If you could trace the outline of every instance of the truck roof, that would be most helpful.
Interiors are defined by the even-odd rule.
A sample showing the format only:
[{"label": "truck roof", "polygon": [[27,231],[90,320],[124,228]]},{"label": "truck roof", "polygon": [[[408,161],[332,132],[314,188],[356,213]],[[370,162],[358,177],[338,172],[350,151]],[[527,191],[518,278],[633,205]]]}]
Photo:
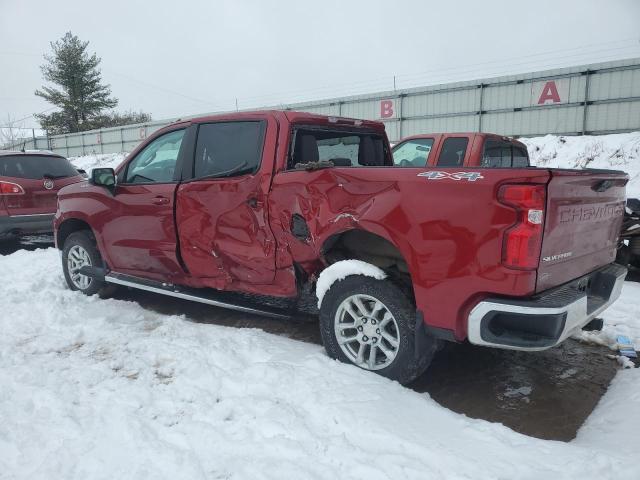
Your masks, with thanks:
[{"label": "truck roof", "polygon": [[[385,131],[384,123],[378,121],[364,120],[338,116],[324,115],[288,110],[257,110],[253,111],[233,112],[192,118],[187,121],[194,123],[204,123],[219,120],[245,119],[259,115],[271,115],[277,118],[285,119],[290,123],[300,123],[320,125],[333,125],[341,127],[350,126],[361,128],[366,128],[381,133]],[[184,120],[179,120],[173,124],[184,123]]]},{"label": "truck roof", "polygon": [[397,143],[403,142],[407,140],[426,138],[431,138],[443,136],[477,137],[486,138],[497,138],[506,141],[519,144],[526,148],[524,144],[518,140],[512,137],[497,134],[488,132],[434,132],[432,133],[427,133],[414,135],[403,138]]}]

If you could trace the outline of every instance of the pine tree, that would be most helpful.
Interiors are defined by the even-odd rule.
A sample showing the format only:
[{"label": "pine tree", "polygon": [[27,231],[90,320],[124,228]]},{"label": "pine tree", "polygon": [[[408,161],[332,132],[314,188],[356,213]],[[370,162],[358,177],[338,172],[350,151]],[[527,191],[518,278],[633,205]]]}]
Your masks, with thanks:
[{"label": "pine tree", "polygon": [[43,85],[42,90],[36,90],[35,94],[43,98],[61,110],[50,114],[40,114],[36,115],[42,127],[52,134],[69,133],[88,130],[97,127],[104,119],[103,110],[115,108],[119,100],[110,97],[111,93],[110,86],[101,84],[101,73],[98,67],[102,60],[94,53],[90,55],[86,50],[90,42],[84,42],[68,31],[59,41],[51,42],[52,54],[44,56],[46,62],[41,68],[44,79],[60,87],[59,89]]}]

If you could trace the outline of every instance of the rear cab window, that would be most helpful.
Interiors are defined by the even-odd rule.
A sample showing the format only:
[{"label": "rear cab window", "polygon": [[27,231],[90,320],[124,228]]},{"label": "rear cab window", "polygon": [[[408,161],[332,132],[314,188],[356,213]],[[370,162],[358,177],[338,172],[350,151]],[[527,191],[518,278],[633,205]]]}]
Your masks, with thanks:
[{"label": "rear cab window", "polygon": [[427,165],[430,153],[434,143],[434,138],[422,138],[418,139],[408,140],[397,145],[392,149],[393,160],[395,166],[404,167],[424,167]]},{"label": "rear cab window", "polygon": [[287,169],[303,168],[304,165],[325,161],[331,161],[335,167],[391,166],[387,152],[386,143],[383,136],[375,133],[335,130],[307,127],[298,127],[294,132]]},{"label": "rear cab window", "polygon": [[14,155],[0,156],[0,176],[37,180],[45,178],[56,179],[78,176],[80,174],[66,158],[56,156],[36,155],[30,155]]},{"label": "rear cab window", "polygon": [[487,139],[484,144],[481,163],[480,167],[493,168],[520,168],[529,166],[529,159],[526,149],[520,146],[507,141],[491,139]]},{"label": "rear cab window", "polygon": [[443,167],[461,167],[464,165],[464,161],[466,154],[469,141],[467,137],[450,137],[445,139],[438,158],[437,165]]}]

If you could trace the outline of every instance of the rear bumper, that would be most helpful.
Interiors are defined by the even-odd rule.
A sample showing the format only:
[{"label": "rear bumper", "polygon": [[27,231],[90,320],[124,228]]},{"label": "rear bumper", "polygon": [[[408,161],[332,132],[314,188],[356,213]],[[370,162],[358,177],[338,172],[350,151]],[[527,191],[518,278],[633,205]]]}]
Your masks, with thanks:
[{"label": "rear bumper", "polygon": [[617,264],[610,264],[576,280],[526,299],[519,300],[513,299],[487,298],[476,305],[469,314],[468,323],[468,339],[473,344],[500,348],[533,351],[544,350],[559,344],[577,330],[583,327],[615,301],[619,297],[627,271],[625,267]]},{"label": "rear bumper", "polygon": [[0,216],[0,239],[32,234],[45,233],[53,232],[53,214],[37,214],[35,215],[26,215]]}]

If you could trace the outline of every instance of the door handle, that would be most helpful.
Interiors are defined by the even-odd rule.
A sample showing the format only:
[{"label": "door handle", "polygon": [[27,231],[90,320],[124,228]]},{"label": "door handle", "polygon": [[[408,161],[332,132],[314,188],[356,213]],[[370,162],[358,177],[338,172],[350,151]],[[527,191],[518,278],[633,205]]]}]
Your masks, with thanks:
[{"label": "door handle", "polygon": [[152,203],[156,205],[164,205],[169,204],[169,198],[162,196],[157,196],[152,199]]}]

